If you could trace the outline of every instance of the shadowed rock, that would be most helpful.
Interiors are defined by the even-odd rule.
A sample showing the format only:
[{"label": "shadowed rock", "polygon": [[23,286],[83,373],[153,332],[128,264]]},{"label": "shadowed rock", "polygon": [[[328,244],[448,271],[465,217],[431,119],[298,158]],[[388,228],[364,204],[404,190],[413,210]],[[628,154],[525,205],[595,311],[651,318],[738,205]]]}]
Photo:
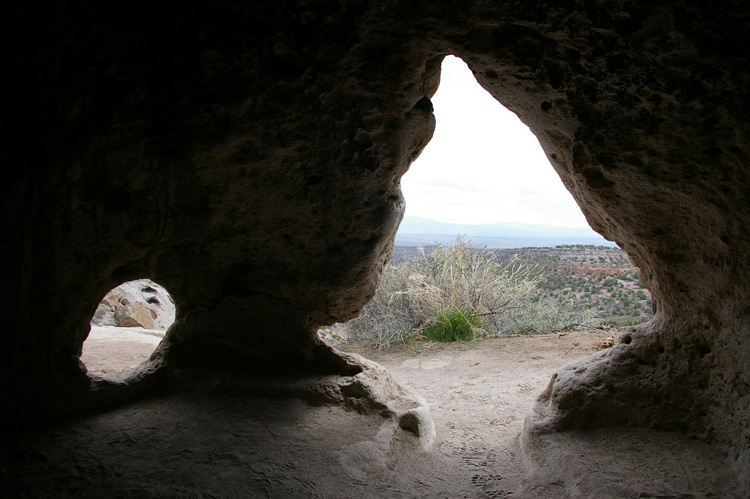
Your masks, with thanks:
[{"label": "shadowed rock", "polygon": [[229,364],[253,370],[353,376],[352,363],[316,340],[317,327],[354,317],[373,294],[405,207],[398,181],[429,140],[435,125],[427,100],[437,89],[440,58],[451,52],[467,61],[481,85],[533,129],[553,166],[594,229],[623,248],[637,266],[658,308],[654,321],[636,328],[612,351],[561,369],[528,422],[528,433],[624,423],[682,430],[725,447],[744,477],[750,476],[748,404],[750,397],[750,276],[747,57],[744,47],[748,13],[745,4],[706,7],[677,1],[636,7],[627,2],[507,3],[457,3],[321,2],[313,8],[285,2],[218,3],[169,8],[150,5],[76,2],[50,8],[8,7],[3,45],[11,97],[3,117],[7,146],[1,149],[3,256],[6,361],[0,366],[8,419],[17,422],[52,417],[93,405],[92,382],[78,364],[93,312],[106,292],[124,281],[150,277],[169,289],[178,307],[178,319],[140,377],[157,385],[182,378],[170,375],[187,365],[210,371]]}]

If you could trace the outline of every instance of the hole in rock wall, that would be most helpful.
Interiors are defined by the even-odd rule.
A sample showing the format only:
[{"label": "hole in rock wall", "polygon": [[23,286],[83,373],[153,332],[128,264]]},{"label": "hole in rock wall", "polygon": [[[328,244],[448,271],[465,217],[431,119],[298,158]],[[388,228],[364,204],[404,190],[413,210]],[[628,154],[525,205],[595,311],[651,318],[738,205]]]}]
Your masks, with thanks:
[{"label": "hole in rock wall", "polygon": [[148,279],[140,279],[126,282],[111,290],[101,301],[92,319],[90,333],[83,345],[81,359],[91,374],[102,375],[112,374],[137,366],[148,359],[175,320],[176,308],[173,299],[164,287]]},{"label": "hole in rock wall", "polygon": [[550,332],[603,326],[612,329],[610,345],[614,343],[618,328],[648,321],[653,317],[650,293],[642,285],[639,272],[621,249],[592,230],[571,194],[565,188],[531,130],[478,84],[470,68],[460,59],[450,55],[443,60],[440,87],[432,100],[437,123],[434,137],[401,180],[407,211],[396,237],[394,252],[375,297],[363,310],[359,318],[321,330],[323,340],[338,346],[352,340],[380,348],[403,342],[451,338],[466,339],[483,336]]}]

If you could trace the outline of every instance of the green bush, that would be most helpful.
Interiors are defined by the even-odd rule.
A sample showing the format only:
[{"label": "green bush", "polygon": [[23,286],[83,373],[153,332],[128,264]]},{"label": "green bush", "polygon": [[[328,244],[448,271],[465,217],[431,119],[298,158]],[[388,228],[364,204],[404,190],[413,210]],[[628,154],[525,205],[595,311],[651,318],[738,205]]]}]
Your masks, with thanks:
[{"label": "green bush", "polygon": [[433,322],[424,329],[424,334],[429,340],[443,342],[464,341],[474,339],[474,330],[482,327],[482,319],[471,310],[467,308],[455,308],[451,307],[438,313]]}]

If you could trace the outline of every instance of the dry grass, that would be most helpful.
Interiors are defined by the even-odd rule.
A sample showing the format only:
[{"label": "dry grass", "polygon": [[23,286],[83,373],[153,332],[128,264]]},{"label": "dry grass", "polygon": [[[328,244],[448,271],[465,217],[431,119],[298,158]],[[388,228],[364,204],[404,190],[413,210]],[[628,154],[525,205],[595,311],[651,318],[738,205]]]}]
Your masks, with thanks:
[{"label": "dry grass", "polygon": [[450,310],[463,310],[474,331],[473,336],[496,335],[512,333],[544,332],[573,325],[589,325],[590,321],[571,307],[551,304],[543,300],[537,289],[540,273],[536,266],[520,264],[513,259],[500,262],[490,250],[472,248],[470,240],[459,238],[450,246],[438,245],[429,256],[422,250],[418,259],[387,266],[375,296],[363,310],[360,317],[349,323],[353,338],[365,341],[381,348],[419,336]]}]

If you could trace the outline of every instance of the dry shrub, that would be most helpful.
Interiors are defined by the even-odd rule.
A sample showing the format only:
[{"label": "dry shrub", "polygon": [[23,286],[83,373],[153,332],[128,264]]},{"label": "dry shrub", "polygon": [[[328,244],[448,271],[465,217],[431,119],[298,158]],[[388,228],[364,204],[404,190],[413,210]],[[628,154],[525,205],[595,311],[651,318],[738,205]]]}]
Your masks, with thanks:
[{"label": "dry shrub", "polygon": [[435,330],[436,325],[459,310],[473,329],[471,337],[515,333],[542,332],[583,324],[590,320],[583,308],[571,304],[553,305],[541,299],[536,289],[541,275],[537,267],[520,264],[514,259],[500,263],[491,250],[472,248],[470,240],[459,237],[451,246],[437,245],[429,256],[420,248],[421,256],[414,260],[387,266],[375,296],[364,308],[360,316],[349,323],[352,336],[381,348],[414,336],[422,336],[425,330]]}]

